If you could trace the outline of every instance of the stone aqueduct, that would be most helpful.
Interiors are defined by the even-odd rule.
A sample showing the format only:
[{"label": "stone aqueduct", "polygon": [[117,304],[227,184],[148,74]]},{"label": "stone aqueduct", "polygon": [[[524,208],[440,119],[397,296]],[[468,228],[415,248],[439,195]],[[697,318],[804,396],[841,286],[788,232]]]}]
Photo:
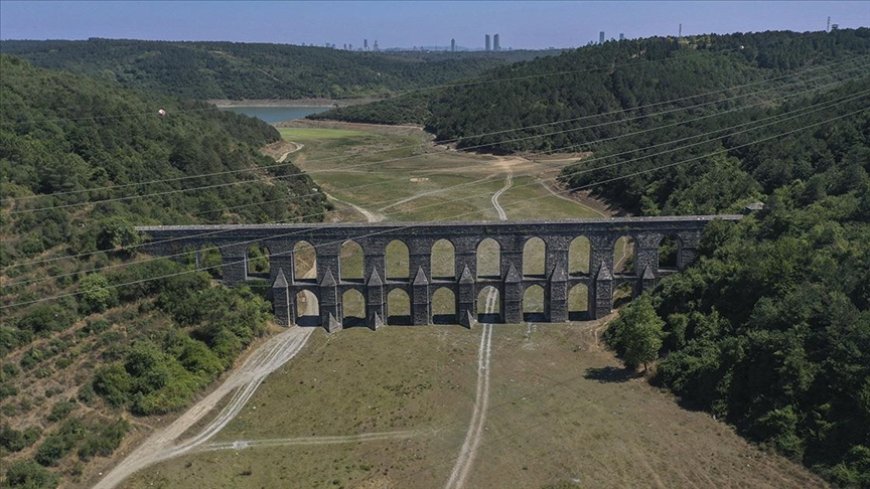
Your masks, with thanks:
[{"label": "stone aqueduct", "polygon": [[[714,216],[640,217],[543,221],[333,224],[146,226],[136,228],[146,235],[146,251],[159,256],[183,256],[186,250],[195,250],[196,262],[200,266],[200,251],[206,247],[217,247],[221,253],[223,281],[229,285],[248,281],[248,248],[255,243],[268,249],[274,311],[279,322],[288,325],[302,321],[297,315],[297,299],[304,290],[317,298],[320,314],[307,320],[333,331],[342,328],[344,293],[355,289],[364,296],[366,325],[373,329],[387,322],[387,295],[395,289],[404,290],[410,300],[410,325],[433,324],[433,293],[443,288],[450,289],[455,300],[453,323],[471,326],[477,316],[479,292],[490,286],[498,289],[500,308],[498,321],[506,323],[523,322],[523,298],[527,288],[541,286],[545,294],[542,321],[561,322],[569,320],[568,291],[578,284],[585,285],[588,293],[586,318],[600,318],[612,311],[614,289],[628,283],[635,294],[651,288],[661,276],[676,271],[661,269],[659,265],[659,243],[666,237],[674,237],[677,243],[676,270],[682,269],[696,258],[702,229],[713,219],[736,221],[740,215]],[[340,255],[342,244],[350,239],[363,249],[363,279],[342,279]],[[477,273],[477,246],[486,238],[494,239],[500,247],[499,276],[482,276]],[[407,245],[409,272],[405,278],[386,278],[386,256],[387,244],[397,240]],[[523,275],[523,252],[525,244],[533,238],[540,238],[545,246],[543,275]],[[445,239],[453,245],[453,275],[433,277],[431,257],[434,243]],[[295,277],[296,244],[304,241],[314,247],[316,255],[316,278]],[[614,273],[614,251],[616,240],[624,235],[634,240],[634,263],[630,273]],[[569,273],[569,244],[581,235],[589,241],[588,273]]]}]

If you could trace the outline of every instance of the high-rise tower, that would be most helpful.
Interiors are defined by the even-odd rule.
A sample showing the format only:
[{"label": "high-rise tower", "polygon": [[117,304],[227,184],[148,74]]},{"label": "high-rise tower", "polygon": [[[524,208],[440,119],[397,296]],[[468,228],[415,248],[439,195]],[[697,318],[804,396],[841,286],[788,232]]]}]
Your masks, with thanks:
[{"label": "high-rise tower", "polygon": [[366,52],[368,49],[368,40],[366,39],[364,39],[364,43],[363,48]]},{"label": "high-rise tower", "polygon": [[600,31],[599,36],[599,44],[603,44],[605,41],[605,31]]},{"label": "high-rise tower", "polygon": [[485,37],[485,50],[487,51],[491,51],[491,38],[489,34],[486,34]]},{"label": "high-rise tower", "polygon": [[497,32],[493,37],[493,50],[495,51],[499,51],[500,49],[500,36]]},{"label": "high-rise tower", "polygon": [[451,52],[455,52],[456,44],[455,39],[452,38],[451,41]]}]

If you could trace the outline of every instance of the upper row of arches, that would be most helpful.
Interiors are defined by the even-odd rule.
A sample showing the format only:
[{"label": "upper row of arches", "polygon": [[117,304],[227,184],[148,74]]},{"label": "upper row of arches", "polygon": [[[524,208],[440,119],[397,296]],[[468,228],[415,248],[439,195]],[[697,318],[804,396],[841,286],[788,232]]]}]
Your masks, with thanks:
[{"label": "upper row of arches", "polygon": [[[455,247],[449,239],[438,239],[430,249],[430,266],[428,277],[436,279],[453,279],[457,276]],[[495,239],[485,238],[478,243],[475,254],[476,278],[503,276],[501,246]],[[336,279],[345,280],[364,280],[364,252],[362,246],[353,240],[347,240],[341,245]],[[543,277],[547,270],[547,243],[539,237],[531,237],[524,242],[522,253],[522,276]],[[389,242],[385,250],[385,270],[387,279],[411,279],[409,247],[402,241],[397,239]],[[315,247],[307,241],[298,241],[293,248],[293,274],[298,279],[315,279],[319,274]],[[584,236],[579,236],[570,242],[568,253],[568,272],[572,275],[583,275],[592,273],[590,240]],[[613,251],[613,273],[635,273],[635,241],[629,236],[622,236],[614,242]],[[246,264],[248,276],[268,278],[271,272],[269,250],[263,245],[253,244],[248,247]],[[673,236],[663,238],[659,245],[659,269],[676,268],[679,239]],[[219,277],[219,257],[210,256],[207,248],[203,253],[203,259]],[[215,249],[210,253],[220,253]]]}]

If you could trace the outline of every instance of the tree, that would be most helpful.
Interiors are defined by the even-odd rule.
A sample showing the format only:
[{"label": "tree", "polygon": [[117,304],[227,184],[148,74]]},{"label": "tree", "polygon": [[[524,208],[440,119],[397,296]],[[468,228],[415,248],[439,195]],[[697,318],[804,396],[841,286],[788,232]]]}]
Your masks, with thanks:
[{"label": "tree", "polygon": [[81,305],[85,313],[101,312],[117,304],[117,290],[111,287],[106,277],[98,273],[94,273],[87,276],[81,280],[80,285],[82,300]]},{"label": "tree", "polygon": [[656,313],[649,296],[643,295],[620,312],[620,316],[611,327],[615,330],[609,337],[611,343],[622,355],[627,367],[635,369],[640,365],[644,365],[644,371],[646,371],[648,363],[656,359],[665,335],[663,331],[664,322]]}]

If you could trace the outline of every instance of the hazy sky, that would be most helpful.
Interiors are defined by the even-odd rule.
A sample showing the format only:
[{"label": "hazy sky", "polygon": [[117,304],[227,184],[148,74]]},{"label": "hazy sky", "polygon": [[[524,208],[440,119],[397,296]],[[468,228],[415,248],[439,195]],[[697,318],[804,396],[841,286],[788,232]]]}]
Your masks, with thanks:
[{"label": "hazy sky", "polygon": [[451,38],[455,38],[459,46],[482,48],[484,33],[500,33],[502,47],[534,48],[579,46],[598,39],[598,31],[605,30],[609,39],[623,32],[628,38],[676,34],[679,22],[683,24],[683,34],[783,29],[799,31],[824,30],[827,16],[842,27],[870,26],[870,2],[849,2],[562,2],[351,2],[237,2],[99,1],[93,2],[0,0],[0,39],[84,39],[91,37],[178,40],[226,40],[230,41],[322,44],[326,42],[362,46],[362,39],[378,40],[380,47],[448,45]]}]

